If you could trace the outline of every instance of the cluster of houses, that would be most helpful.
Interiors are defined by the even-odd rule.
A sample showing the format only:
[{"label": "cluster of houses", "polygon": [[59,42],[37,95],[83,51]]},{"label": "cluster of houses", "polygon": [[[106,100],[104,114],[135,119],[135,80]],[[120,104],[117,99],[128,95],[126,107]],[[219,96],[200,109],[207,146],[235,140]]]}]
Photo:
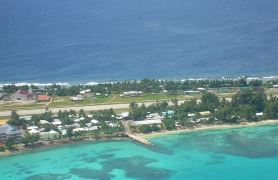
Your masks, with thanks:
[{"label": "cluster of houses", "polygon": [[31,90],[19,90],[14,93],[10,95],[2,95],[0,99],[6,101],[31,101],[46,102],[50,101],[51,97],[47,95],[39,95],[35,93]]},{"label": "cluster of houses", "polygon": [[[146,119],[139,121],[132,121],[131,125],[135,126],[148,125],[161,125],[161,124],[165,118],[166,117],[171,117],[174,115],[174,111],[172,110],[168,110],[166,111],[161,113],[161,115],[157,113],[152,113],[147,115],[146,118]],[[206,121],[208,121],[210,116],[211,116],[211,112],[209,111],[202,111],[204,112],[192,113],[188,113],[188,117],[193,125],[197,125]],[[179,128],[181,127],[177,121],[175,124],[175,125],[178,129]]]},{"label": "cluster of houses", "polygon": [[[70,119],[71,117],[73,119],[73,123],[69,125],[63,125],[62,121],[58,119],[55,119],[51,122],[50,122],[46,120],[40,120],[39,125],[40,123],[39,127],[37,126],[29,126],[27,129],[30,134],[39,134],[41,139],[44,140],[54,139],[60,136],[66,136],[67,134],[67,130],[68,128],[72,128],[73,135],[74,134],[78,132],[87,132],[97,130],[101,127],[100,122],[99,120],[93,119],[93,115],[88,115],[89,121],[90,122],[86,121],[84,117],[78,117],[70,115]],[[108,126],[112,128],[116,127],[120,127],[120,124],[117,122],[105,121],[105,122]],[[49,125],[53,127],[54,126],[55,128],[49,131],[45,131],[44,126],[45,125]],[[84,127],[83,123],[84,124],[85,123],[82,122],[86,122]]]},{"label": "cluster of houses", "polygon": [[[50,122],[46,120],[40,120],[39,125],[40,126],[31,126],[27,127],[27,131],[31,134],[38,134],[42,140],[47,140],[56,139],[60,136],[66,136],[67,134],[67,130],[68,128],[72,128],[72,130],[73,134],[79,132],[85,132],[89,131],[98,130],[99,126],[99,122],[100,121],[92,119],[90,123],[86,123],[86,127],[81,127],[80,123],[78,123],[85,120],[84,116],[80,118],[76,118],[74,119],[74,123],[70,125],[64,125],[61,123],[63,122],[58,119],[54,119],[53,122]],[[45,130],[44,126],[47,125],[54,126],[55,128],[48,131],[45,131]]]},{"label": "cluster of houses", "polygon": [[[73,119],[73,123],[69,125],[64,125],[61,120],[57,118],[52,121],[41,120],[35,125],[27,126],[26,130],[20,130],[16,127],[12,125],[7,124],[0,126],[0,144],[4,144],[7,139],[10,138],[16,143],[20,142],[25,133],[27,133],[39,135],[41,140],[53,140],[58,138],[67,136],[67,129],[71,128],[73,134],[80,132],[87,132],[97,130],[102,127],[100,121],[93,118],[91,114],[87,116],[87,120],[85,117],[78,117],[70,115],[69,117]],[[112,128],[121,127],[120,123],[117,121],[105,121],[108,127]],[[120,113],[115,116],[116,119],[120,120],[128,117],[128,113]],[[28,116],[20,117],[26,121],[30,121],[32,119]]]}]

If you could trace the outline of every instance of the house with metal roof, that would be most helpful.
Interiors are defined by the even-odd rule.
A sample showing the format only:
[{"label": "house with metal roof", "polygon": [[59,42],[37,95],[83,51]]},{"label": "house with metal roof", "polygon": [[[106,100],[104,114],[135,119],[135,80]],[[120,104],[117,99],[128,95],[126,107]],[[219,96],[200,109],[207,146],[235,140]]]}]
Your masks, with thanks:
[{"label": "house with metal roof", "polygon": [[35,96],[32,91],[28,90],[19,90],[10,96],[11,100],[15,101],[18,100],[23,101],[27,101],[34,100],[35,98]]}]

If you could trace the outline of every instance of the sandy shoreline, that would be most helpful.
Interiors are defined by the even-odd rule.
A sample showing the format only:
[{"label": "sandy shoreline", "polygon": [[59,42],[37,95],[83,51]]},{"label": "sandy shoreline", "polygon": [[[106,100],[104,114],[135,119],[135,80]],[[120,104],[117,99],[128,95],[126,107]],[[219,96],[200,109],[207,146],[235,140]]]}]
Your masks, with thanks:
[{"label": "sandy shoreline", "polygon": [[165,136],[168,135],[172,135],[182,133],[187,133],[200,131],[205,130],[214,130],[223,129],[236,128],[240,128],[256,126],[270,125],[274,124],[278,124],[278,120],[262,120],[264,121],[252,122],[243,122],[239,124],[228,124],[210,125],[201,125],[201,126],[189,129],[182,129],[171,131],[155,132],[148,134],[136,134],[136,135],[146,139],[151,139],[157,137]]},{"label": "sandy shoreline", "polygon": [[17,150],[13,151],[6,150],[5,152],[0,152],[0,158],[3,157],[21,154],[24,153],[28,153],[34,151],[38,151],[53,148],[59,147],[65,145],[84,143],[86,143],[93,142],[91,143],[99,142],[103,141],[103,142],[112,140],[114,141],[118,141],[130,139],[128,137],[120,136],[112,136],[110,137],[102,137],[95,139],[96,138],[92,138],[84,137],[86,138],[76,139],[72,140],[66,139],[59,140],[46,143],[42,143],[38,144],[33,147],[24,147],[23,145],[19,145],[17,148]]},{"label": "sandy shoreline", "polygon": [[[177,134],[182,133],[187,133],[200,131],[207,130],[218,130],[223,129],[238,128],[242,128],[256,126],[260,126],[278,124],[278,120],[262,120],[264,121],[254,122],[245,122],[238,124],[230,124],[208,125],[202,125],[202,126],[189,129],[183,129],[171,131],[154,132],[149,134],[133,134],[135,135],[145,139],[150,139],[158,137]],[[17,149],[19,150],[15,151],[10,151],[0,152],[0,158],[2,157],[20,154],[22,153],[35,151],[42,150],[54,147],[58,147],[62,145],[72,144],[76,144],[84,142],[91,142],[93,143],[102,141],[117,140],[123,140],[130,139],[130,138],[122,136],[113,136],[109,137],[101,137],[98,139],[85,137],[81,139],[73,140],[69,140],[67,139],[59,141],[53,141],[55,142],[41,144],[32,148],[28,147],[22,147]]]}]

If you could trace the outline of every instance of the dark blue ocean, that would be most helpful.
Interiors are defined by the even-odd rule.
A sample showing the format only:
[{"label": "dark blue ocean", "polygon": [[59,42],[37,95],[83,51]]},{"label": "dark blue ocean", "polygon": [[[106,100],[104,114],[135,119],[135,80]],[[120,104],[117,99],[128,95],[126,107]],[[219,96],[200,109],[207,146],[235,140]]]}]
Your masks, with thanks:
[{"label": "dark blue ocean", "polygon": [[23,0],[0,0],[0,82],[69,82],[103,80],[114,80],[152,78],[165,78],[210,77],[248,75],[278,75],[278,0],[272,0]]}]

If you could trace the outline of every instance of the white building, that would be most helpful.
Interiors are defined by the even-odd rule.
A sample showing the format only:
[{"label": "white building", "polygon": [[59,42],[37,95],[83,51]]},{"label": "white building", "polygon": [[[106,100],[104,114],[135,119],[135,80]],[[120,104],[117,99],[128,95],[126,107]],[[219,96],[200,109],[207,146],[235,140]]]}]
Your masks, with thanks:
[{"label": "white building", "polygon": [[74,133],[79,132],[83,132],[87,130],[84,128],[76,128],[72,130],[73,132]]},{"label": "white building", "polygon": [[37,130],[39,128],[36,126],[30,126],[26,129],[28,130],[32,130],[33,129]]},{"label": "white building", "polygon": [[50,124],[51,123],[46,120],[40,120],[40,124],[42,125],[46,124]]},{"label": "white building", "polygon": [[40,138],[44,140],[48,140],[57,138],[58,136],[59,138],[59,132],[52,130],[48,132],[41,132],[40,134]]},{"label": "white building", "polygon": [[211,112],[209,111],[202,111],[204,112],[199,112],[200,115],[205,116],[210,116],[211,114]]},{"label": "white building", "polygon": [[136,126],[141,125],[147,125],[156,124],[160,124],[163,122],[159,119],[155,119],[157,120],[149,120],[137,121],[133,121],[133,123],[132,124]]},{"label": "white building", "polygon": [[94,126],[87,128],[88,130],[89,131],[98,130],[98,126]]},{"label": "white building", "polygon": [[257,115],[255,116],[259,117],[264,115],[264,113],[262,112],[260,112],[255,114]]},{"label": "white building", "polygon": [[128,92],[123,92],[123,94],[121,94],[121,96],[130,97],[138,96],[143,94],[143,92],[141,91],[126,91]]},{"label": "white building", "polygon": [[129,112],[125,112],[117,114],[116,119],[120,120],[125,119],[127,119],[129,116]]},{"label": "white building", "polygon": [[188,116],[189,117],[195,117],[197,115],[193,113],[189,113]]},{"label": "white building", "polygon": [[82,95],[78,95],[75,97],[71,97],[71,100],[74,101],[81,101],[85,99],[85,97],[84,99]]},{"label": "white building", "polygon": [[113,128],[118,127],[119,127],[119,124],[118,123],[114,123],[110,122],[109,121],[108,126]]},{"label": "white building", "polygon": [[81,126],[77,123],[74,123],[72,126],[76,128],[79,128]]},{"label": "white building", "polygon": [[62,125],[62,122],[58,119],[53,119],[55,120],[51,123],[56,126]]},{"label": "white building", "polygon": [[28,131],[30,134],[37,134],[41,132],[35,129],[32,129]]},{"label": "white building", "polygon": [[99,124],[99,121],[94,119],[90,121],[92,122],[90,123],[95,124]]}]

